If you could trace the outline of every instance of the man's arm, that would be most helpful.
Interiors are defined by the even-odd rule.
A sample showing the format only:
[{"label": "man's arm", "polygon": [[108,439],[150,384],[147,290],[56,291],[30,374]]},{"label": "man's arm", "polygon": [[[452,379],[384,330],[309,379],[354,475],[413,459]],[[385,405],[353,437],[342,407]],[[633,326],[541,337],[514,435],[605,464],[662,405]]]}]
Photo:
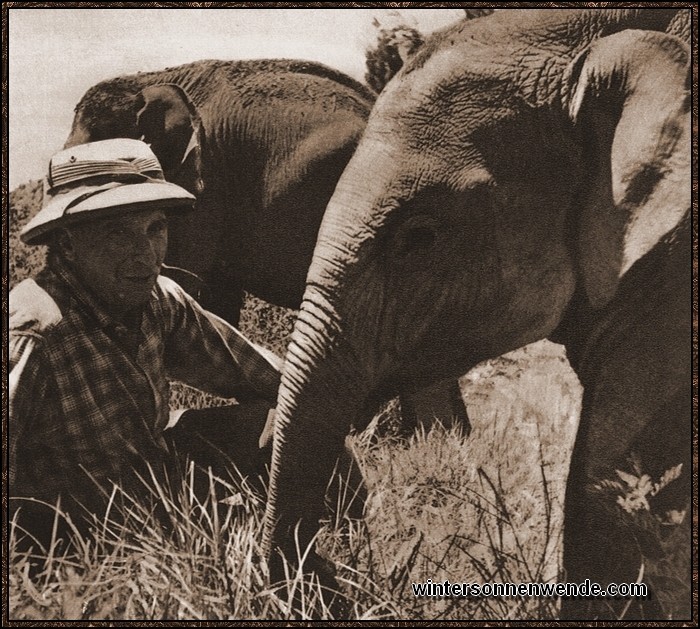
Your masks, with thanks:
[{"label": "man's arm", "polygon": [[160,277],[159,287],[166,295],[163,305],[167,310],[169,329],[166,344],[165,362],[169,377],[204,391],[223,397],[236,397],[239,401],[252,397],[264,397],[273,406],[276,402],[282,361],[272,353],[254,344],[227,322],[202,308],[172,280]]},{"label": "man's arm", "polygon": [[11,335],[9,345],[9,364],[10,368],[8,388],[9,408],[8,438],[9,444],[9,478],[11,494],[17,487],[18,455],[28,439],[32,425],[42,406],[46,394],[48,379],[42,374],[41,363],[37,346],[41,341],[30,335]]},{"label": "man's arm", "polygon": [[16,486],[18,465],[18,453],[27,440],[40,412],[47,412],[44,403],[48,392],[49,380],[42,367],[41,350],[44,335],[50,332],[62,319],[61,311],[51,297],[32,279],[27,279],[13,288],[9,295],[9,377],[8,381],[9,415],[8,433],[9,447],[9,471],[11,492]]}]

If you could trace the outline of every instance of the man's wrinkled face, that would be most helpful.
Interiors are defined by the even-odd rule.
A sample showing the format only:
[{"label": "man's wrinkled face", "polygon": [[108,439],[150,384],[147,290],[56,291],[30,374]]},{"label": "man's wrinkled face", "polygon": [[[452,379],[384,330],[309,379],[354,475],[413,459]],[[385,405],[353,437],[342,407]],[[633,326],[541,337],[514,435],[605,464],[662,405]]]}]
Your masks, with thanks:
[{"label": "man's wrinkled face", "polygon": [[103,301],[113,315],[120,316],[145,304],[149,299],[166,254],[168,237],[167,219],[163,210],[147,210],[73,226],[66,229],[62,246],[66,258],[77,275],[86,286]]}]

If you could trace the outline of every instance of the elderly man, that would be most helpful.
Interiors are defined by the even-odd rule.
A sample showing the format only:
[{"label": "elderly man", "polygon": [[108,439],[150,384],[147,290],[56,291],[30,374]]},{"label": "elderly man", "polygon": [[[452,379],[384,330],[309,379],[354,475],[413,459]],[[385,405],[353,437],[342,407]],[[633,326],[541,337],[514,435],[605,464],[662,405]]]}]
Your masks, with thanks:
[{"label": "elderly man", "polygon": [[[165,470],[173,460],[173,440],[166,437],[174,432],[181,447],[199,432],[196,411],[186,412],[174,430],[169,430],[169,380],[177,380],[220,397],[235,397],[241,404],[210,412],[200,427],[211,436],[211,415],[220,426],[217,447],[255,469],[270,453],[258,446],[271,407],[275,404],[280,375],[274,357],[260,350],[226,322],[203,309],[174,282],[160,275],[167,247],[168,215],[193,209],[194,197],[182,188],[164,181],[161,167],[146,143],[121,138],[77,146],[58,153],[50,162],[43,209],[25,226],[20,238],[27,244],[49,244],[47,266],[37,277],[18,284],[10,294],[10,371],[9,386],[10,495],[13,511],[19,510],[22,524],[44,542],[53,516],[41,503],[75,509],[76,504],[98,515],[114,483],[131,493],[144,488],[140,479]],[[199,457],[207,450],[201,443],[193,449]]]}]

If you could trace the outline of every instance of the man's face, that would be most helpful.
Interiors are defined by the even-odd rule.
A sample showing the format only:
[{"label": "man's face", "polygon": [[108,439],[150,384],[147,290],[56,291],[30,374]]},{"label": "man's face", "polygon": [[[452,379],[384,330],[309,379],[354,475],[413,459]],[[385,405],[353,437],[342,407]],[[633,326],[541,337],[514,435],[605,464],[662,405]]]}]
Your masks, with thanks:
[{"label": "man's face", "polygon": [[73,226],[66,229],[67,239],[64,246],[64,253],[76,273],[85,285],[102,300],[113,315],[120,316],[145,304],[149,299],[163,262],[167,248],[168,233],[166,216],[162,210],[147,210]]}]

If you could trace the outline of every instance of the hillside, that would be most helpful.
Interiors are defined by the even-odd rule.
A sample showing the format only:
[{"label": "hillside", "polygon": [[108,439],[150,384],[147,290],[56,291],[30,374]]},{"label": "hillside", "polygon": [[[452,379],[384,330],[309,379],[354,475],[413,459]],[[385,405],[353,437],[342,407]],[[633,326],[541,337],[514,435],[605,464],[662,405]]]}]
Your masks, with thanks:
[{"label": "hillside", "polygon": [[34,180],[21,185],[14,190],[10,192],[9,215],[9,285],[10,289],[16,284],[35,273],[43,266],[45,258],[45,247],[29,247],[20,242],[19,235],[20,230],[27,222],[40,208],[43,196],[43,189],[42,182]]}]

